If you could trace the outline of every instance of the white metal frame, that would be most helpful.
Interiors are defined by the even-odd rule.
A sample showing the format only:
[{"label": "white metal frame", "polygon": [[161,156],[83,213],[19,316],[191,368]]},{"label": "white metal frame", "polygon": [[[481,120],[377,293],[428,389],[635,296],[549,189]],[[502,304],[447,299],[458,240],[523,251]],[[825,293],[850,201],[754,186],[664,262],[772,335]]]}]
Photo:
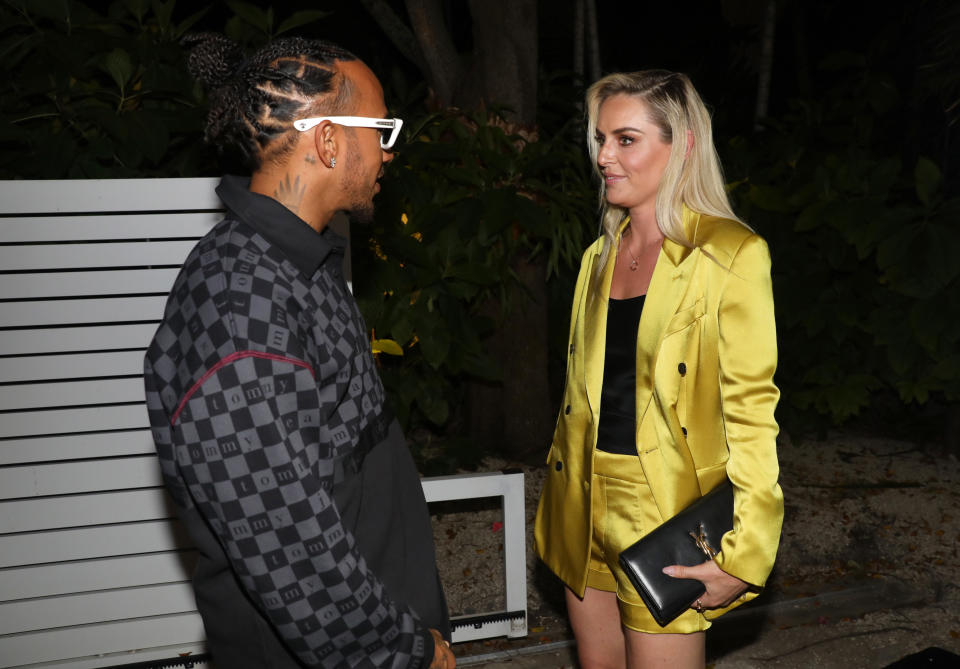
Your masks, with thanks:
[{"label": "white metal frame", "polygon": [[423,478],[422,483],[427,502],[431,502],[500,496],[503,500],[504,526],[505,595],[506,611],[476,615],[455,617],[451,620],[453,627],[453,642],[460,642],[499,636],[522,637],[527,635],[526,603],[527,604],[524,477],[522,473],[481,473],[477,474]]},{"label": "white metal frame", "polygon": [[[0,643],[0,666],[89,669],[205,653],[203,629],[189,583],[192,549],[163,490],[149,433],[140,378],[143,352],[155,328],[177,267],[198,238],[222,216],[222,206],[214,193],[215,179],[135,179],[114,180],[0,182]],[[492,473],[423,479],[428,501],[502,496],[504,506],[506,611],[455,619],[454,641],[527,634],[523,475]]]}]

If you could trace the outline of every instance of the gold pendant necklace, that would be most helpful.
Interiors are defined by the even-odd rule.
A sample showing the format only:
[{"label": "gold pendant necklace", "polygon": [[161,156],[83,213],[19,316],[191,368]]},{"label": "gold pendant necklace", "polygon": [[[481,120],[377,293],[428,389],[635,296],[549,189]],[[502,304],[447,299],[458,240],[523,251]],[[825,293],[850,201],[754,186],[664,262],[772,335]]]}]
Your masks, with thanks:
[{"label": "gold pendant necklace", "polygon": [[630,248],[628,243],[623,240],[622,235],[621,241],[626,247],[628,252],[632,259],[629,265],[629,269],[632,271],[636,271],[638,267],[639,263],[639,259],[635,256]]}]

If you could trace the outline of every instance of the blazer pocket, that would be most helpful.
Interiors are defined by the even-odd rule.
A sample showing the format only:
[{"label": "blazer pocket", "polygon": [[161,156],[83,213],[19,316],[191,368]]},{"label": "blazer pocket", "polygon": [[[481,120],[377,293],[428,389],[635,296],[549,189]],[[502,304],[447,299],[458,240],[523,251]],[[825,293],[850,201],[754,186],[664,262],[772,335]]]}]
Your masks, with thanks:
[{"label": "blazer pocket", "polygon": [[658,351],[654,375],[654,389],[661,406],[673,406],[683,420],[686,409],[685,392],[687,387],[691,385],[688,378],[696,375],[699,350],[701,329],[699,325],[705,312],[704,299],[700,298],[692,305],[676,313],[670,321],[665,331]]},{"label": "blazer pocket", "polygon": [[676,312],[669,322],[664,332],[664,337],[668,337],[672,334],[684,329],[704,315],[705,311],[705,301],[703,297],[699,297],[695,303],[690,306]]}]

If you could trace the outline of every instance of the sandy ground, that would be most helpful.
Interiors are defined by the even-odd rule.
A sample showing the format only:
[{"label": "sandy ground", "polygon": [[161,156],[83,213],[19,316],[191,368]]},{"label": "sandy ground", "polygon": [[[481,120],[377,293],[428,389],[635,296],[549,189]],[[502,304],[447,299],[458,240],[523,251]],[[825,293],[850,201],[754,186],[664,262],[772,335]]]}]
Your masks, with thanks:
[{"label": "sandy ground", "polygon": [[[896,440],[836,433],[821,441],[781,439],[779,449],[786,513],[779,559],[764,594],[709,634],[709,665],[718,669],[749,667],[880,667],[913,652],[935,645],[960,654],[960,461],[941,450]],[[504,607],[502,561],[502,513],[492,500],[431,506],[441,573],[452,615],[499,610]],[[532,554],[532,521],[546,468],[521,466],[526,478],[527,503],[529,636],[523,640],[499,639],[455,645],[462,662],[481,655],[515,651],[539,644],[562,643],[571,637],[565,620],[559,584]],[[541,664],[521,664],[516,658],[511,666],[572,666],[572,651],[544,654]],[[517,466],[490,458],[484,468],[494,470]]]}]

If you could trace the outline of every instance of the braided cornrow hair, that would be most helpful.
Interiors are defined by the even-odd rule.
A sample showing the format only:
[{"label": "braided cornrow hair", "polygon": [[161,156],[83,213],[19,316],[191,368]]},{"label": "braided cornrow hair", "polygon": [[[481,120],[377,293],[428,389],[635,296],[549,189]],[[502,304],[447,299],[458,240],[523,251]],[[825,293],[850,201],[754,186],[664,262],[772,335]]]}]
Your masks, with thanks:
[{"label": "braided cornrow hair", "polygon": [[333,69],[334,62],[357,60],[350,52],[326,41],[294,37],[282,38],[268,44],[246,59],[239,45],[222,35],[214,33],[195,33],[184,37],[180,43],[189,50],[188,67],[190,74],[202,84],[208,93],[210,105],[204,139],[222,153],[236,150],[247,169],[256,170],[265,160],[276,160],[292,150],[295,139],[291,122],[305,116],[334,114],[343,110],[350,100],[350,83]]}]

